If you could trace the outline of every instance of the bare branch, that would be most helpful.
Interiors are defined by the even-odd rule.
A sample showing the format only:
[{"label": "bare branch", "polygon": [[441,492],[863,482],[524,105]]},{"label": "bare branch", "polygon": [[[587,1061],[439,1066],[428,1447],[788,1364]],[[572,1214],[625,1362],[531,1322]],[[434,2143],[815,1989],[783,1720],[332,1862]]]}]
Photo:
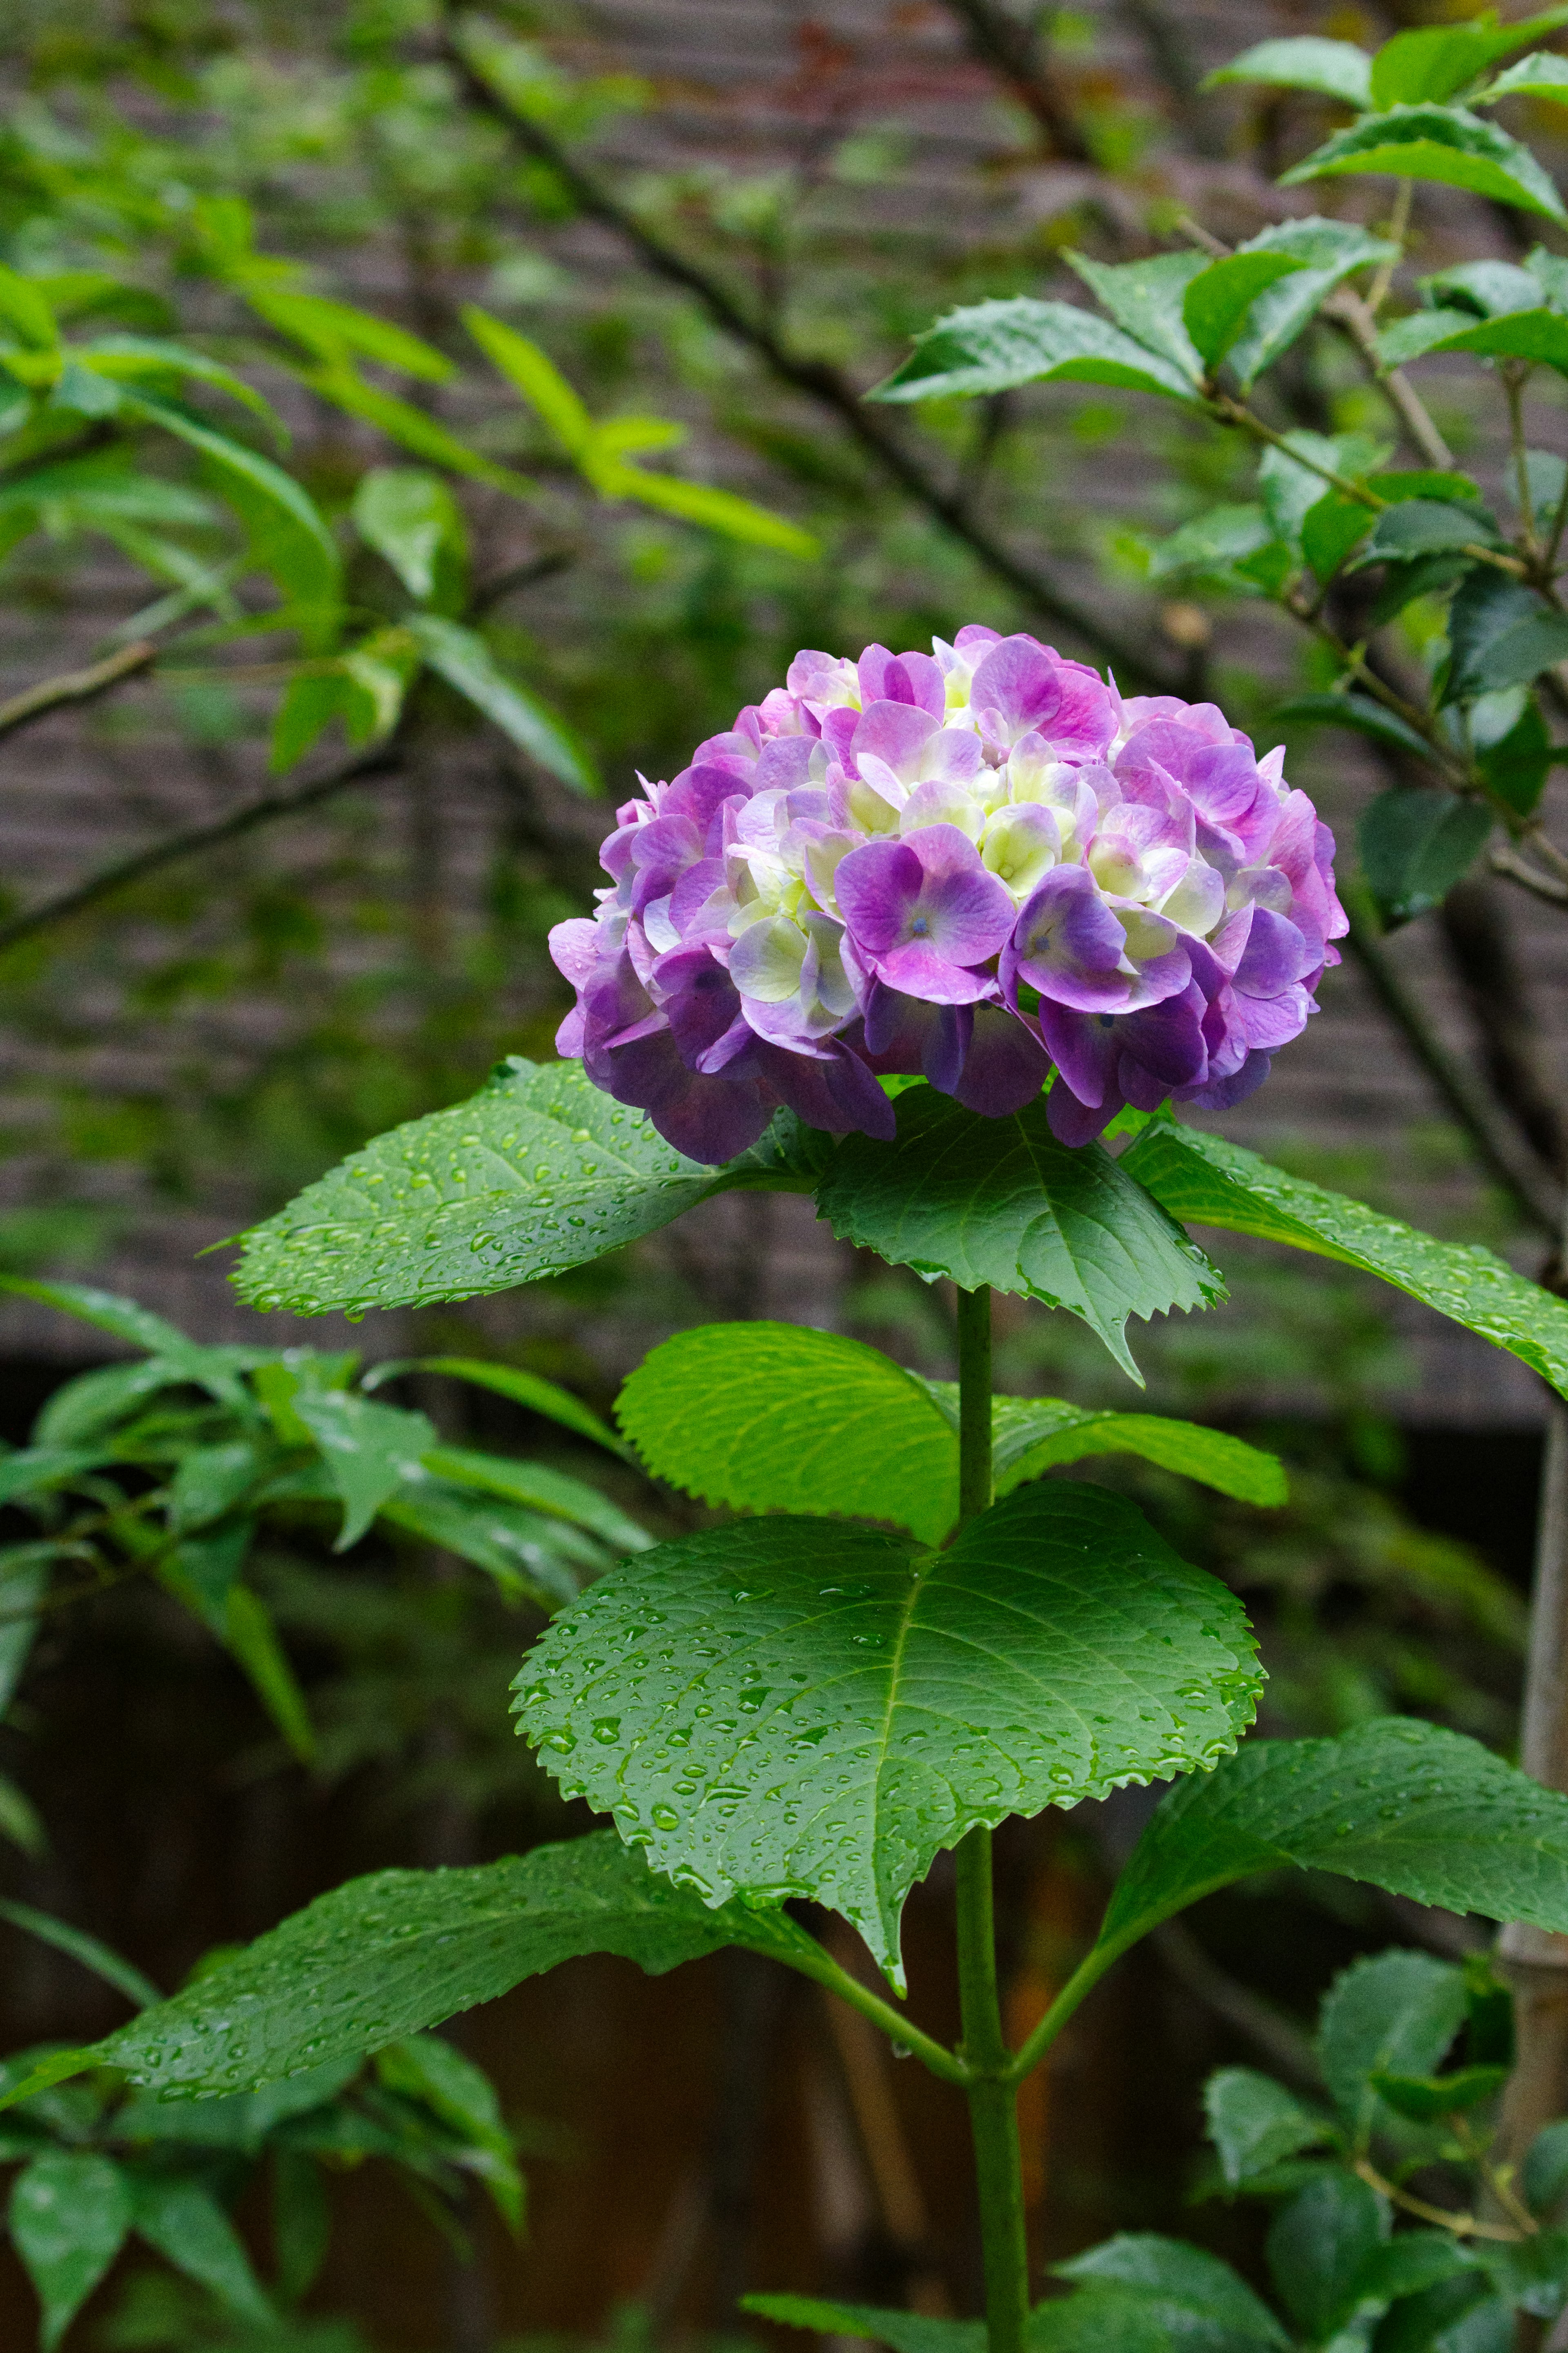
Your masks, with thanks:
[{"label": "bare branch", "polygon": [[268,793],[216,820],[172,835],[100,870],[83,882],[0,923],[0,952],[77,916],[165,866],[238,839],[267,825],[306,811],[351,786],[394,773],[402,764],[402,751],[395,739],[345,760],[322,775],[287,792]]},{"label": "bare branch", "polygon": [[46,680],[0,705],[0,737],[8,736],[58,708],[91,702],[128,678],[148,668],[156,659],[158,648],[148,640],[136,640],[111,655],[84,669]]},{"label": "bare branch", "polygon": [[1512,881],[1548,903],[1559,907],[1568,906],[1568,881],[1542,873],[1525,860],[1518,850],[1510,846],[1500,846],[1492,849],[1489,861],[1493,871]]},{"label": "bare branch", "polygon": [[940,482],[837,367],[789,350],[773,330],[747,312],[721,281],[665,240],[578,162],[540,123],[514,111],[469,62],[454,33],[442,39],[441,53],[474,107],[505,128],[519,147],[556,174],[584,216],[615,231],[653,273],[695,298],[721,328],[760,357],[777,380],[836,416],[880,470],[1035,611],[1073,634],[1129,681],[1161,691],[1179,691],[1179,680],[1150,658],[1145,645],[1123,637],[1109,620],[1077,602],[995,536],[973,515],[962,495]]}]

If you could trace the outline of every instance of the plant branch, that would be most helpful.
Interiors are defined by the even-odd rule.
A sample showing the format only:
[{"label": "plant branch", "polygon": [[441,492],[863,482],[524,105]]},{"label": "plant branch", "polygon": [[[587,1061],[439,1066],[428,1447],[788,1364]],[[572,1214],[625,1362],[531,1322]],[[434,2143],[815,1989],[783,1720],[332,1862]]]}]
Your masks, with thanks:
[{"label": "plant branch", "polygon": [[1321,314],[1343,328],[1394,409],[1414,445],[1431,466],[1444,471],[1453,469],[1453,456],[1421,398],[1401,368],[1384,372],[1377,348],[1375,316],[1371,304],[1349,288],[1343,288],[1323,303]]},{"label": "plant branch", "polygon": [[150,845],[102,869],[80,883],[0,923],[0,952],[73,918],[172,863],[238,839],[266,825],[303,812],[352,786],[391,774],[401,765],[402,754],[395,738],[379,746],[355,754],[319,776],[287,792],[271,792],[207,824],[196,826]]},{"label": "plant branch", "polygon": [[1513,846],[1499,846],[1490,852],[1489,862],[1493,871],[1510,880],[1548,903],[1558,907],[1568,906],[1568,881],[1541,873]]},{"label": "plant branch", "polygon": [[468,58],[454,26],[443,38],[440,52],[474,107],[502,126],[523,151],[555,173],[584,216],[615,231],[652,273],[696,299],[719,327],[758,356],[776,380],[833,414],[884,473],[1027,605],[1074,635],[1126,677],[1170,692],[1179,682],[1103,617],[1078,603],[1005,544],[973,516],[961,493],[943,485],[877,414],[852,382],[830,363],[792,352],[773,328],[750,314],[718,279],[669,244],[569,153],[545,127],[512,109]]},{"label": "plant branch", "polygon": [[1363,890],[1350,884],[1341,890],[1350,921],[1348,944],[1378,998],[1405,1039],[1406,1043],[1471,1141],[1480,1159],[1531,1222],[1554,1237],[1562,1226],[1563,1204],[1559,1189],[1526,1150],[1479,1078],[1441,1038],[1423,1005],[1385,953]]},{"label": "plant branch", "polygon": [[1355,2158],[1353,2168],[1357,2175],[1404,2211],[1443,2227],[1457,2237],[1479,2237],[1510,2243],[1519,2243],[1526,2234],[1512,2226],[1486,2222],[1470,2214],[1446,2210],[1416,2197],[1388,2179],[1365,2157]]},{"label": "plant branch", "polygon": [[968,2089],[972,2073],[965,2061],[916,2026],[898,2010],[846,1969],[818,1940],[793,1921],[788,1924],[795,1932],[788,1957],[769,1946],[770,1953],[830,1991],[881,2030],[899,2047],[917,2057],[934,2076],[956,2087]]},{"label": "plant branch", "polygon": [[963,26],[972,53],[994,69],[1044,131],[1057,154],[1068,160],[1092,163],[1092,152],[1041,60],[1036,34],[994,0],[944,0],[949,13]]},{"label": "plant branch", "polygon": [[157,646],[140,638],[94,664],[38,683],[0,705],[0,738],[9,735],[61,707],[86,703],[100,697],[128,678],[146,670],[157,658]]}]

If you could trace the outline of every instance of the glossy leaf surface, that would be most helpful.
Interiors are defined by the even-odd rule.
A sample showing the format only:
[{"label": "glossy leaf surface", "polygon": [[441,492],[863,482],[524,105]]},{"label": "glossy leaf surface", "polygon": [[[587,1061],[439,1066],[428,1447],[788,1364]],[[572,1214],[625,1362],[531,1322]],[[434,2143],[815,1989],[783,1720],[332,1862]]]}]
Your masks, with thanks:
[{"label": "glossy leaf surface", "polygon": [[886,402],[985,395],[1041,380],[1068,380],[1123,386],[1187,401],[1196,401],[1196,369],[1164,358],[1093,312],[1061,302],[1016,298],[983,302],[953,312],[918,337],[910,356],[870,396]]},{"label": "glossy leaf surface", "polygon": [[909,1265],[928,1281],[947,1275],[967,1290],[984,1284],[1064,1308],[1087,1323],[1132,1380],[1142,1381],[1126,1343],[1127,1318],[1209,1305],[1224,1294],[1221,1278],[1202,1254],[1098,1145],[1069,1151],[1051,1136],[1043,1098],[1007,1119],[983,1119],[926,1085],[906,1091],[897,1101],[898,1137],[891,1145],[852,1134],[839,1146],[817,1191],[818,1209],[840,1239],[872,1249],[888,1262]]},{"label": "glossy leaf surface", "polygon": [[1568,655],[1568,617],[1550,607],[1525,585],[1495,569],[1477,569],[1463,581],[1451,602],[1449,612],[1450,669],[1444,699],[1449,702],[1465,701],[1532,681],[1542,670]]},{"label": "glossy leaf surface", "polygon": [[1288,1244],[1371,1272],[1521,1359],[1568,1395],[1568,1304],[1526,1280],[1485,1248],[1441,1242],[1346,1197],[1289,1176],[1228,1141],[1168,1122],[1152,1124],[1124,1156],[1123,1164],[1175,1217]]},{"label": "glossy leaf surface", "polygon": [[1429,103],[1396,107],[1366,118],[1332,137],[1281,177],[1281,185],[1296,185],[1324,177],[1369,173],[1431,181],[1460,188],[1560,222],[1568,218],[1552,182],[1531,151],[1490,123],[1459,108]]},{"label": "glossy leaf surface", "polygon": [[1180,1560],[1125,1500],[1085,1485],[1045,1485],[1013,1495],[965,1526],[938,1556],[877,1530],[813,1518],[743,1522],[665,1545],[610,1574],[542,1637],[517,1680],[522,1728],[564,1790],[608,1812],[653,1862],[717,1902],[737,1892],[768,1902],[805,1896],[841,1910],[897,1983],[900,1914],[910,1885],[971,1827],[1209,1763],[1230,1749],[1250,1716],[1258,1685],[1246,1619],[1224,1587]]},{"label": "glossy leaf surface", "polygon": [[770,1953],[813,1952],[812,1942],[784,1915],[735,1906],[715,1911],[648,1869],[608,1831],[474,1868],[433,1871],[391,1870],[354,1880],[321,1897],[174,1997],[91,2048],[51,2056],[26,2080],[7,2087],[5,2104],[94,2065],[122,2067],[136,2082],[191,2099],[244,2091],[368,2052],[438,2023],[583,1952],[616,1953],[655,1975],[732,1942]]}]

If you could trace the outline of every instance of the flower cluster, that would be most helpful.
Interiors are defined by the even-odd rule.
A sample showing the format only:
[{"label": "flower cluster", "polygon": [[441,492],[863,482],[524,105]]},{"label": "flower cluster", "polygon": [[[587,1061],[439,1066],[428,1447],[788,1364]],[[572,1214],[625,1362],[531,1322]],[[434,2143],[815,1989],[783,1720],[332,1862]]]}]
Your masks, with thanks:
[{"label": "flower cluster", "polygon": [[1132,697],[1030,638],[969,626],[930,656],[869,648],[858,661],[802,651],[780,689],[699,747],[689,767],[622,807],[601,859],[610,880],[595,919],[563,922],[550,934],[553,959],[578,992],[557,1043],[615,1098],[647,1111],[661,1135],[695,1159],[717,1164],[752,1144],[782,1103],[821,1130],[893,1134],[883,1075],[920,1074],[976,1113],[1002,1117],[1035,1097],[1056,1065],[1047,1113],[1058,1138],[1075,1145],[1096,1136],[1125,1103],[1151,1111],[1168,1097],[1223,1108],[1260,1084],[1275,1050],[1301,1031],[1346,921],[1334,893],[1331,837],[1304,794],[1283,786],[1279,751],[1261,758],[1214,705]]}]

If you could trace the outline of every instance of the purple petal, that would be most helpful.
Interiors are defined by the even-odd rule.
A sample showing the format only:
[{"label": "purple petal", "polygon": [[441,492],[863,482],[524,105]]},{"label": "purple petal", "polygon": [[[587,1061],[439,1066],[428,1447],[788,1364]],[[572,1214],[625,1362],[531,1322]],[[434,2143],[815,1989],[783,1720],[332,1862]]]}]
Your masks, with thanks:
[{"label": "purple petal", "polygon": [[1124,1105],[1119,1088],[1112,1087],[1098,1107],[1079,1102],[1060,1076],[1047,1098],[1047,1123],[1058,1141],[1070,1148],[1079,1148],[1095,1140]]},{"label": "purple petal", "polygon": [[558,970],[575,987],[580,987],[587,980],[599,961],[602,943],[597,924],[586,918],[573,918],[555,924],[548,934],[549,953]]},{"label": "purple petal", "polygon": [[1180,1099],[1211,1110],[1225,1110],[1247,1099],[1268,1078],[1272,1058],[1267,1051],[1256,1050],[1249,1053],[1240,1070],[1230,1077],[1199,1087],[1182,1091]]},{"label": "purple petal", "polygon": [[879,644],[865,649],[858,666],[863,707],[881,700],[920,707],[940,721],[945,710],[945,681],[939,664],[929,656],[912,652],[895,657]]},{"label": "purple petal", "polygon": [[1113,1015],[1088,1012],[1042,1000],[1038,1016],[1039,1036],[1066,1083],[1085,1104],[1101,1104],[1113,1087],[1120,1052],[1114,1031]]},{"label": "purple petal", "polygon": [[1300,981],[1320,959],[1321,950],[1306,940],[1298,926],[1284,916],[1261,906],[1254,906],[1247,945],[1234,976],[1237,990],[1256,998],[1273,998]]},{"label": "purple petal", "polygon": [[834,880],[838,909],[857,944],[874,955],[892,947],[900,937],[906,919],[924,883],[924,869],[914,849],[904,842],[872,842],[847,854],[837,865]]},{"label": "purple petal", "polygon": [[808,1125],[838,1134],[860,1131],[889,1142],[897,1134],[893,1106],[863,1060],[835,1040],[811,1059],[766,1046],[760,1050],[766,1079],[784,1102]]},{"label": "purple petal", "polygon": [[973,1036],[958,1083],[944,1088],[966,1108],[991,1118],[1004,1117],[1017,1112],[1040,1093],[1050,1071],[1048,1057],[1021,1019],[999,1006],[986,1004],[974,1008]]},{"label": "purple petal", "polygon": [[938,729],[937,721],[923,709],[890,700],[874,702],[859,718],[852,737],[851,749],[856,763],[868,755],[883,761],[903,783],[914,782],[921,770],[921,754]]},{"label": "purple petal", "polygon": [[1024,904],[999,969],[1004,989],[1015,1002],[1019,979],[1053,1001],[1088,1011],[1119,1007],[1129,997],[1129,980],[1120,969],[1127,937],[1114,912],[1105,904],[1089,873],[1081,867],[1061,867],[1049,873]]},{"label": "purple petal", "polygon": [[738,1083],[693,1072],[683,1061],[668,1031],[614,1052],[608,1090],[616,1099],[646,1111],[660,1136],[689,1157],[709,1165],[720,1165],[750,1147],[763,1134],[777,1106],[777,1097],[759,1078]]},{"label": "purple petal", "polygon": [[[1173,1087],[1202,1082],[1207,1075],[1207,1048],[1202,1027],[1205,1007],[1202,993],[1194,983],[1184,991],[1156,1006],[1120,1018],[1115,1024],[1115,1040],[1125,1059],[1121,1084],[1132,1100],[1139,1101],[1125,1075],[1125,1060],[1130,1057],[1159,1085],[1156,1103]],[[1154,1103],[1140,1106],[1153,1109]]]}]

